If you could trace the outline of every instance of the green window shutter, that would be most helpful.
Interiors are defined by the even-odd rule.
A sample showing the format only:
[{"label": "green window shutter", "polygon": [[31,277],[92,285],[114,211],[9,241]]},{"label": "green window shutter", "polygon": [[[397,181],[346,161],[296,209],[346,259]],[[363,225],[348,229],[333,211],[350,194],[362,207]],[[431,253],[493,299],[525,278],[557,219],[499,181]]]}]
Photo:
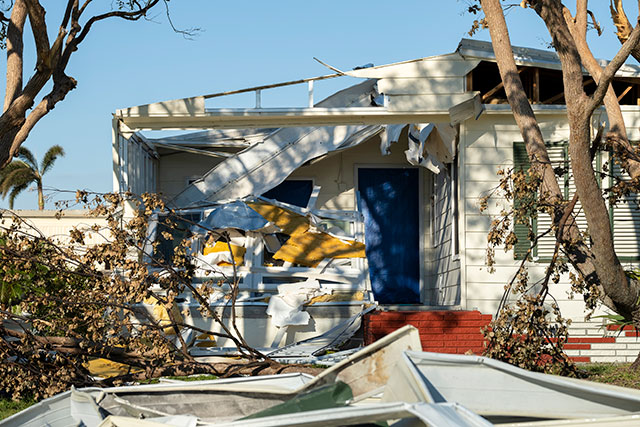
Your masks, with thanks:
[{"label": "green window shutter", "polygon": [[[531,245],[528,238],[529,228],[529,224],[514,223],[514,232],[517,238],[517,242],[514,246],[514,258],[521,261],[527,254]],[[514,170],[519,171],[528,171],[530,167],[530,162],[526,150],[525,143],[522,141],[515,141],[513,145],[514,165]],[[519,206],[519,200],[517,199],[513,201],[516,208]]]},{"label": "green window shutter", "polygon": [[[613,234],[614,246],[619,259],[623,262],[637,262],[640,258],[640,194],[632,193],[620,198],[614,206],[610,206],[611,225]],[[628,173],[624,171],[620,165],[612,160],[610,160],[611,180],[609,185],[613,185],[617,182],[615,178],[625,181],[631,180]]]},{"label": "green window shutter", "polygon": [[[563,168],[564,172],[558,179],[558,183],[563,192],[563,197],[569,201],[572,196],[572,178],[570,179],[571,173],[569,169],[568,150],[567,141],[546,142],[547,153],[551,162],[551,166],[557,171]],[[544,262],[552,259],[556,243],[555,234],[551,232],[539,238],[533,254],[539,261]],[[552,217],[547,213],[542,211],[537,213],[534,225],[534,230],[536,234],[545,232],[552,227]],[[581,209],[575,209],[580,215],[584,215]]]}]

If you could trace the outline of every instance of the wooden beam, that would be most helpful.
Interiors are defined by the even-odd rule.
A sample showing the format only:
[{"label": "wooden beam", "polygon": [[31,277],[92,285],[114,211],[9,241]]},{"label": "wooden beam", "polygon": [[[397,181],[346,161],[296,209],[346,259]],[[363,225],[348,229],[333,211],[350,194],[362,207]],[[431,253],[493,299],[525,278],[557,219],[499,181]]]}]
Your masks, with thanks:
[{"label": "wooden beam", "polygon": [[[503,88],[503,82],[501,81],[500,83],[490,90],[485,93],[482,97],[482,103],[486,103],[484,102],[498,91]],[[520,74],[525,68],[523,67],[518,70],[518,74]]]},{"label": "wooden beam", "polygon": [[542,104],[550,104],[564,97],[564,91],[563,91],[558,94],[550,98],[549,98],[542,102]]},{"label": "wooden beam", "polygon": [[[558,94],[542,102],[542,104],[549,104],[554,102],[560,99],[564,96],[564,91],[563,91]],[[583,82],[583,87],[595,81],[591,77]]]},{"label": "wooden beam", "polygon": [[629,85],[622,93],[622,94],[617,97],[618,103],[634,86],[635,85]]},{"label": "wooden beam", "polygon": [[540,71],[538,67],[534,67],[533,86],[533,102],[535,103],[539,103],[540,101]]}]

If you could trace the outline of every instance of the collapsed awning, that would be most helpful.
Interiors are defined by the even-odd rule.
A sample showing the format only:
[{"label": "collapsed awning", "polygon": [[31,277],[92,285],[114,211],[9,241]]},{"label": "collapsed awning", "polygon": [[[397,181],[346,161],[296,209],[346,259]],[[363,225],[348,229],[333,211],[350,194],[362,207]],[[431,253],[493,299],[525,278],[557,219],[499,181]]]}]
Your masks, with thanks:
[{"label": "collapsed awning", "polygon": [[[199,180],[190,185],[175,197],[171,204],[182,207],[196,205],[200,203],[242,198],[252,195],[260,195],[284,181],[292,172],[308,161],[344,147],[353,147],[365,141],[383,130],[381,125],[349,125],[339,126],[284,128],[274,132],[261,142],[250,147],[216,165]],[[318,103],[318,107],[358,107],[371,106],[372,100],[377,94],[374,80],[368,80],[360,84],[341,91]]]}]

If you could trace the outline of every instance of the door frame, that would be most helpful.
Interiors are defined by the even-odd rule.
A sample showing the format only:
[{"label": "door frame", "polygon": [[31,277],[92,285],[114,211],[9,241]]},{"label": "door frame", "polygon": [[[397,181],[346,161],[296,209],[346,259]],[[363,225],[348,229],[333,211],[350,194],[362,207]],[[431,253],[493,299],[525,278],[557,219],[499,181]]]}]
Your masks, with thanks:
[{"label": "door frame", "polygon": [[[418,208],[419,258],[419,277],[420,305],[425,305],[427,298],[424,278],[425,274],[426,253],[425,248],[425,231],[430,231],[431,227],[431,222],[425,228],[425,217],[429,219],[429,215],[425,215],[424,202],[424,185],[425,173],[424,168],[410,165],[403,163],[386,163],[382,164],[374,163],[354,163],[353,175],[354,179],[354,202],[355,210],[359,211],[358,199],[359,189],[359,169],[418,169]],[[361,232],[366,245],[365,237],[364,225]],[[394,306],[392,304],[383,306]],[[370,281],[368,285],[370,288]]]}]

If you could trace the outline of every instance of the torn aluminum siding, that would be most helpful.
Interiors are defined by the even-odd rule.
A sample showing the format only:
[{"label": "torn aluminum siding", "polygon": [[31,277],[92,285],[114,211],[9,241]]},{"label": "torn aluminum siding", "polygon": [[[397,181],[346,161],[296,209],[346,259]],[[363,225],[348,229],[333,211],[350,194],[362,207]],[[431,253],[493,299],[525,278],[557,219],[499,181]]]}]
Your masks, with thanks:
[{"label": "torn aluminum siding", "polygon": [[261,144],[253,146],[221,163],[180,193],[170,203],[177,207],[196,206],[200,203],[233,199],[262,194],[284,181],[290,173],[306,162],[340,148],[345,145],[357,145],[381,131],[381,126],[339,126],[335,127],[309,128],[287,128],[272,135]]},{"label": "torn aluminum siding", "polygon": [[[219,405],[213,405],[209,412],[213,411],[220,421],[237,418],[239,414],[229,403],[232,394],[237,394],[239,400],[245,404],[246,410],[251,411],[251,401],[242,397],[242,393],[267,393],[275,396],[263,403],[268,405],[270,400],[278,403],[285,400],[279,396],[291,394],[314,378],[306,374],[282,374],[269,376],[171,383],[103,388],[83,388],[76,391],[85,396],[78,396],[74,406],[74,391],[64,392],[42,401],[6,419],[0,421],[0,426],[11,427],[15,426],[34,427],[48,426],[55,427],[78,426],[82,416],[97,422],[91,425],[97,426],[100,422],[90,398],[103,405],[108,402],[103,400],[109,395],[123,398],[118,402],[111,398],[108,403],[113,407],[123,411],[122,415],[128,415],[126,408],[133,403],[134,407],[128,409],[154,417],[159,417],[158,411],[165,412],[169,403],[179,408],[170,408],[174,413],[177,411],[186,416],[204,415],[207,410],[202,401],[193,399],[194,395],[211,404],[217,399],[221,401]],[[178,400],[178,395],[191,395],[192,399]],[[145,410],[138,406],[147,400]]]},{"label": "torn aluminum siding", "polygon": [[[481,61],[466,59],[457,53],[444,55],[348,72],[347,76],[372,79],[344,90],[309,108],[208,109],[200,99],[191,98],[120,110],[115,114],[121,130],[130,125],[132,129],[204,129],[196,134],[157,139],[156,149],[160,152],[159,190],[175,197],[175,205],[181,207],[260,194],[288,177],[309,179],[322,183],[316,209],[310,209],[304,214],[331,213],[333,220],[351,223],[357,238],[362,239],[364,232],[356,201],[356,170],[364,158],[355,159],[338,172],[338,178],[328,175],[349,153],[356,152],[366,143],[373,144],[392,130],[392,125],[422,124],[415,143],[411,148],[405,136],[392,135],[391,139],[402,139],[390,148],[402,157],[377,155],[366,161],[370,167],[400,167],[419,165],[421,189],[431,191],[433,185],[432,174],[448,173],[446,165],[455,160],[457,133],[455,125],[477,116],[482,111],[476,93],[466,91],[465,77]],[[240,316],[259,317],[264,307],[258,300],[276,292],[278,285],[294,279],[327,279],[329,288],[369,291],[366,260],[332,262],[321,267],[279,266],[264,265],[265,248],[261,239],[247,239],[245,264],[239,269],[246,298],[241,300]],[[444,301],[430,295],[426,288],[435,276],[428,273],[437,266],[429,252],[439,243],[431,239],[429,223],[431,215],[451,217],[445,212],[434,213],[434,206],[421,211],[419,228],[421,293],[419,303],[431,305]],[[244,146],[244,141],[227,151],[244,150],[228,158],[199,155],[198,149],[221,151],[220,140],[231,136],[225,132],[250,135],[265,128],[277,130]],[[315,321],[316,333],[334,326],[328,323],[333,307],[308,307]],[[452,268],[435,270],[444,289],[460,288],[459,275],[451,274]],[[211,165],[200,183],[175,191],[180,184],[192,179],[207,162]],[[268,334],[258,346],[265,347],[278,340],[267,325]],[[385,94],[383,106],[372,103],[380,88],[384,88]],[[314,165],[327,165],[326,170],[316,168],[316,176],[303,176]],[[310,336],[288,334],[285,342],[297,341]],[[174,160],[170,168],[163,167],[167,150],[173,150],[166,157]],[[419,194],[424,205],[429,203],[432,194]],[[357,313],[350,311],[339,314],[343,319]],[[179,153],[177,145],[192,151]],[[445,202],[436,208],[450,209]],[[329,132],[340,128],[340,135]],[[185,302],[193,312],[192,302]],[[168,179],[173,187],[164,186]],[[315,318],[322,312],[328,316]],[[256,329],[246,326],[248,333]],[[334,304],[348,305],[347,301]]]},{"label": "torn aluminum siding", "polygon": [[433,402],[456,402],[495,423],[502,423],[551,419],[555,420],[616,417],[640,413],[640,391],[588,381],[528,371],[503,362],[480,356],[458,355],[411,351],[406,351],[403,356],[403,362],[396,364],[396,369],[386,386],[382,401]]},{"label": "torn aluminum siding", "polygon": [[[296,169],[306,162],[345,146],[355,146],[383,130],[380,126],[370,126],[352,125],[346,126],[307,128],[284,128],[276,131],[269,135],[262,141],[218,164],[200,179],[187,187],[172,200],[171,204],[177,207],[195,206],[200,203],[255,196],[262,194],[281,183]],[[358,85],[336,93],[318,104],[319,107],[331,106],[352,107],[371,106],[376,95],[375,80],[369,80]]]},{"label": "torn aluminum siding", "polygon": [[[222,286],[216,287],[208,302],[226,320],[231,320],[227,279],[237,273],[239,295],[236,307],[237,325],[250,345],[257,348],[277,347],[281,344],[310,337],[334,327],[342,320],[361,312],[363,304],[374,303],[367,284],[367,268],[363,243],[351,237],[325,230],[320,222],[339,220],[355,230],[361,220],[355,212],[326,214],[271,201],[258,199],[247,204],[239,201],[206,208],[201,211],[200,223],[212,232],[192,237],[192,245],[196,284],[219,280]],[[204,318],[198,310],[199,303],[186,291],[179,306],[186,322],[202,328],[218,331],[221,326],[209,318]],[[233,346],[231,340],[219,338],[212,345],[218,347]],[[242,213],[253,213],[249,221],[244,221],[233,207],[242,207]],[[228,232],[233,256],[234,270],[225,237]],[[151,303],[144,306],[150,313],[155,309]],[[217,215],[222,211],[230,215]]]},{"label": "torn aluminum siding", "polygon": [[267,128],[265,129],[219,129],[188,133],[162,138],[147,138],[148,143],[152,145],[159,143],[202,148],[206,147],[219,148],[246,148],[256,143],[263,141],[265,137],[277,130],[276,128]]}]

